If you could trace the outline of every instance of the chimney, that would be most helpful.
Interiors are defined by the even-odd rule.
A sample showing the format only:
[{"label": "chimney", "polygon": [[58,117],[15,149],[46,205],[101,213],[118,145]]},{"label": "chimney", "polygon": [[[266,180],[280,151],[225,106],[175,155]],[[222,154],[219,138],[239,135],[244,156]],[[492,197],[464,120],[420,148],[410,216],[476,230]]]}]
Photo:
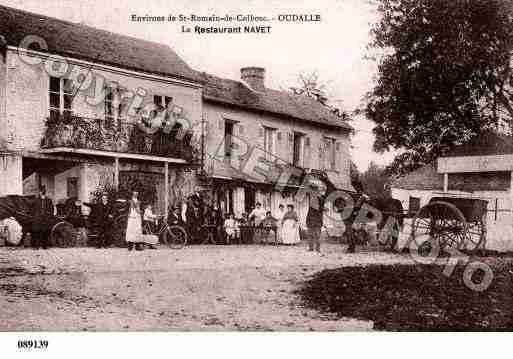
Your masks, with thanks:
[{"label": "chimney", "polygon": [[246,67],[241,69],[241,80],[248,84],[253,90],[258,91],[264,91],[265,89],[264,81],[265,77],[265,69],[260,67]]}]

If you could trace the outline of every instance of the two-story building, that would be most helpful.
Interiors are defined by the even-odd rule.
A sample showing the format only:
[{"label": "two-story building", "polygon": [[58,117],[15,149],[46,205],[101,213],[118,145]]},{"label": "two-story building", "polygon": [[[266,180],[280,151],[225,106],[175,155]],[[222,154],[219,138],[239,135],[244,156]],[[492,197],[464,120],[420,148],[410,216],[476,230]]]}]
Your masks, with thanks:
[{"label": "two-story building", "polygon": [[[224,211],[233,213],[237,216],[249,212],[256,202],[260,203],[275,214],[280,204],[294,204],[302,221],[306,218],[308,206],[308,196],[295,196],[302,184],[301,176],[314,170],[323,171],[336,188],[352,190],[349,173],[350,161],[350,126],[322,104],[309,97],[271,89],[265,86],[265,69],[257,67],[241,68],[241,81],[220,78],[206,73],[200,74],[204,81],[203,100],[203,116],[208,126],[206,133],[205,171],[213,184],[214,199]],[[292,173],[280,177],[280,168],[271,175],[273,165],[292,167]]]},{"label": "two-story building", "polygon": [[[146,199],[155,202],[158,211],[166,213],[170,205],[181,203],[186,196],[206,185],[214,201],[226,211],[239,215],[249,211],[257,201],[274,212],[279,204],[295,203],[302,220],[306,217],[308,198],[295,198],[305,173],[322,172],[337,188],[350,190],[350,126],[314,99],[267,88],[264,81],[265,70],[257,67],[242,68],[240,81],[220,78],[191,69],[170,47],[28,12],[0,6],[0,166],[0,194],[34,194],[42,184],[55,203],[73,196],[88,202],[95,190],[109,187],[142,191]],[[294,174],[285,180],[262,174],[261,158],[278,166],[292,168]]]},{"label": "two-story building", "polygon": [[44,185],[50,197],[56,202],[71,197],[89,201],[93,191],[107,186],[136,188],[155,200],[159,210],[164,211],[170,204],[182,200],[185,194],[194,190],[194,172],[190,170],[193,150],[190,136],[176,136],[176,131],[154,131],[140,125],[142,119],[156,115],[151,111],[152,105],[169,108],[175,123],[188,123],[191,130],[195,123],[200,123],[202,114],[202,86],[197,75],[170,47],[69,22],[6,7],[0,7],[0,152],[0,195],[37,193],[37,187]]}]

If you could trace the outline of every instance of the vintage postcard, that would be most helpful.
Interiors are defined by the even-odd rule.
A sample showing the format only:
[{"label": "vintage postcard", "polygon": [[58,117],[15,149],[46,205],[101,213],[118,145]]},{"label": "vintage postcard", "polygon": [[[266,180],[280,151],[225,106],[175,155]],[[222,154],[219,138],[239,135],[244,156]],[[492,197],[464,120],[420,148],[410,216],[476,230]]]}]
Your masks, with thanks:
[{"label": "vintage postcard", "polygon": [[[423,0],[217,1],[139,1],[1,0],[0,11],[0,332],[177,332],[512,331],[513,217],[513,8],[508,0]],[[52,343],[42,335],[16,341],[19,351],[47,349]]]}]

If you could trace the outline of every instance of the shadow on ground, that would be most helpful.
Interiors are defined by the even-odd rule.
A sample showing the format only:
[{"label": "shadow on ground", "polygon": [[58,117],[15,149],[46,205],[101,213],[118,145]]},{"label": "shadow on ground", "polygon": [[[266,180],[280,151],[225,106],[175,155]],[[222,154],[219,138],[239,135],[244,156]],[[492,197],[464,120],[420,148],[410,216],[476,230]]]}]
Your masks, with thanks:
[{"label": "shadow on ground", "polygon": [[[334,313],[342,317],[349,316],[364,320],[373,320],[374,329],[400,331],[406,330],[425,331],[460,331],[513,330],[513,291],[512,287],[513,267],[511,263],[494,266],[494,278],[487,290],[480,292],[470,290],[463,282],[464,266],[457,266],[450,278],[443,274],[443,267],[436,265],[372,265],[365,267],[347,267],[324,270],[316,274],[297,291],[307,307],[325,312]],[[474,277],[473,281],[478,282],[480,278]]]}]

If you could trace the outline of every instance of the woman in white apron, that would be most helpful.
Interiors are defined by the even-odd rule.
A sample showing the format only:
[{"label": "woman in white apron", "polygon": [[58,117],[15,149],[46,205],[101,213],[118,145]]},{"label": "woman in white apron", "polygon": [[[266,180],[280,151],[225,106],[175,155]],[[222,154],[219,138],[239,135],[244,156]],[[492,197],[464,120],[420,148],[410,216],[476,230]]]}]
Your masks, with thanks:
[{"label": "woman in white apron", "polygon": [[282,223],[282,244],[296,244],[300,242],[299,229],[299,219],[297,214],[294,210],[294,206],[290,203],[287,207],[287,211],[283,217]]},{"label": "woman in white apron", "polygon": [[140,202],[138,199],[138,192],[133,192],[131,200],[129,202],[129,209],[127,225],[126,236],[126,241],[128,244],[128,250],[131,251],[135,245],[136,250],[142,250],[143,248],[141,244],[142,240],[142,226],[141,207]]}]

